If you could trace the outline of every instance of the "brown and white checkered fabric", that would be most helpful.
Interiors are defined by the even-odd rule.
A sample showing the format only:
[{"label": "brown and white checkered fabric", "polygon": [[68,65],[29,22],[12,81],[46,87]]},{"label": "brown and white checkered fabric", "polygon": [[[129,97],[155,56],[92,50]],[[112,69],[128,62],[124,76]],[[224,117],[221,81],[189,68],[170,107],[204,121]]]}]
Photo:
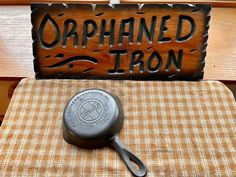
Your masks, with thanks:
[{"label": "brown and white checkered fabric", "polygon": [[62,115],[65,105],[72,96],[83,89],[92,88],[104,89],[120,97],[125,113],[124,125],[119,135],[120,139],[145,163],[148,169],[148,176],[197,176],[236,176],[236,103],[231,92],[221,82],[211,81],[192,82],[176,81],[171,82],[151,81],[141,81],[63,80],[45,80],[23,79],[15,91],[0,131],[0,176],[84,176],[88,177],[97,176],[111,177],[116,176],[131,176],[116,152],[107,147],[95,150],[85,150],[66,143],[62,137]]}]

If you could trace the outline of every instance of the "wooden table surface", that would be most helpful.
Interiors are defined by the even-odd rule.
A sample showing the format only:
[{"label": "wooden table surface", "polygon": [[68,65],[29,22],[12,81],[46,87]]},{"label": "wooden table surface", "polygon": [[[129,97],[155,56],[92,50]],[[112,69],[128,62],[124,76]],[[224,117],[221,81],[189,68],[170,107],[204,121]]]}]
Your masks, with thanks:
[{"label": "wooden table surface", "polygon": [[[29,5],[11,5],[13,6],[3,5],[0,8],[0,53],[1,51],[0,60],[0,77],[34,77],[33,65],[32,44],[31,33],[30,10]],[[204,79],[207,80],[229,80],[236,81],[236,8],[214,7],[211,13],[211,18],[210,27],[205,70]]]}]

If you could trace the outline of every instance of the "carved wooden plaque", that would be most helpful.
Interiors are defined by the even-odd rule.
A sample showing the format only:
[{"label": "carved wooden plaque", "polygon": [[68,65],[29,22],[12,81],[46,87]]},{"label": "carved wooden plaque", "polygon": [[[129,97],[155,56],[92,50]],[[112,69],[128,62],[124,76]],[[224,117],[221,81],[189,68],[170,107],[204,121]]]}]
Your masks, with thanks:
[{"label": "carved wooden plaque", "polygon": [[33,53],[35,58],[34,62],[36,78],[82,78],[105,79],[123,79],[154,80],[158,79],[167,80],[179,79],[184,80],[196,80],[202,78],[205,61],[208,34],[210,5],[164,4],[147,4],[143,5],[131,4],[108,5],[102,4],[95,5],[83,4],[35,4],[31,6],[32,14],[32,21]]}]

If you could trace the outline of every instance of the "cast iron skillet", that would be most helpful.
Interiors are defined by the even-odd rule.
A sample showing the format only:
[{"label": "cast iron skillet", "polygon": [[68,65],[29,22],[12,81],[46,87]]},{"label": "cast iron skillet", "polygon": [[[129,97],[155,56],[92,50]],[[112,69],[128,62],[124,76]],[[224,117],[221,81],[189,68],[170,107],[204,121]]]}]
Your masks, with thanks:
[{"label": "cast iron skillet", "polygon": [[[85,148],[93,149],[98,148],[109,145],[113,146],[123,160],[130,171],[134,176],[142,177],[146,175],[147,170],[143,163],[120,142],[117,136],[122,127],[124,118],[123,110],[119,99],[117,96],[109,94],[109,93],[103,90],[97,89],[89,89],[80,92],[73,97],[69,102],[65,108],[63,118],[63,136],[66,142],[75,145]],[[139,168],[138,170],[132,162],[136,164]]]}]

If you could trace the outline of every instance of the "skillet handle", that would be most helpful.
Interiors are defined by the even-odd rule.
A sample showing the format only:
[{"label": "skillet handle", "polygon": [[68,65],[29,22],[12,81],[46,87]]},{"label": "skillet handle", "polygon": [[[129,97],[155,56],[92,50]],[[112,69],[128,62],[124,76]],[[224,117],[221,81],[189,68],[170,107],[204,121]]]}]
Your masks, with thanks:
[{"label": "skillet handle", "polygon": [[[147,170],[146,168],[140,159],[131,152],[126,148],[124,146],[120,141],[118,137],[116,136],[111,140],[111,144],[119,154],[122,159],[125,163],[127,167],[134,176],[138,177],[142,177],[146,176]],[[138,167],[140,169],[138,169],[131,163],[135,163]]]}]

